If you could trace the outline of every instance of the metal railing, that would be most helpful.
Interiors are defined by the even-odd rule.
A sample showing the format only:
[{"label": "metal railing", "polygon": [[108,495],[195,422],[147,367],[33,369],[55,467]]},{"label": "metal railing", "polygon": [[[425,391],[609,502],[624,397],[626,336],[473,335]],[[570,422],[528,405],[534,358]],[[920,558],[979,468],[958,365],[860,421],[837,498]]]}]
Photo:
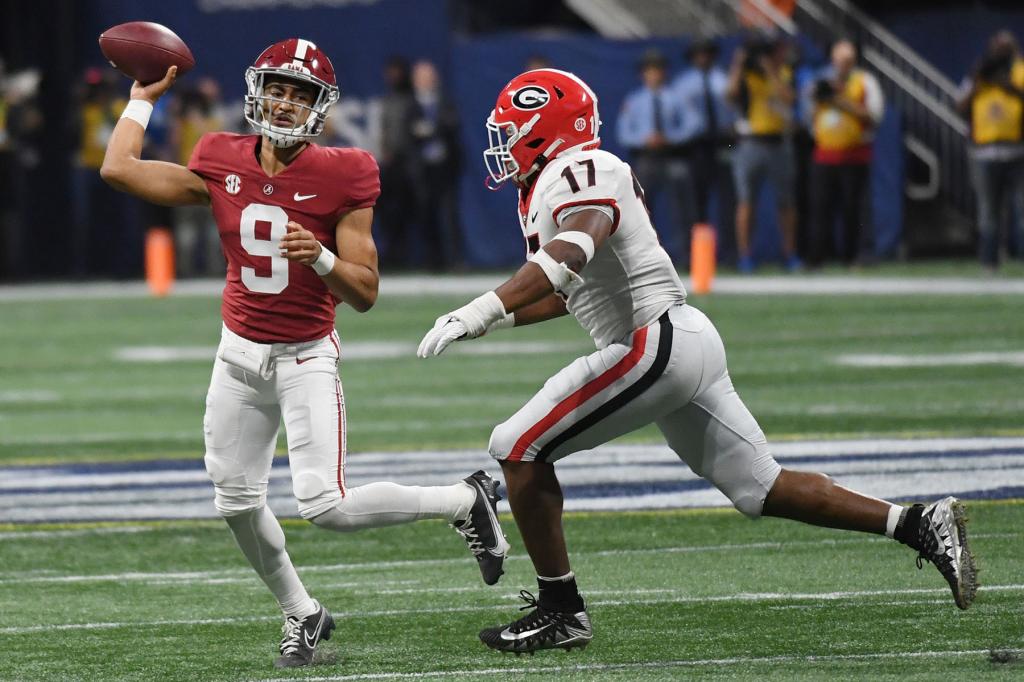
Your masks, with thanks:
[{"label": "metal railing", "polygon": [[[889,102],[902,113],[906,147],[918,158],[928,160],[929,169],[937,174],[938,193],[960,212],[969,215],[973,204],[973,195],[970,186],[967,156],[969,127],[956,108],[958,89],[956,85],[902,41],[847,0],[798,0],[794,19],[801,32],[822,43],[845,37],[855,42],[860,48],[864,61],[876,74]],[[914,192],[912,198],[923,198],[923,192]],[[758,4],[764,0],[749,0]]]},{"label": "metal railing", "polygon": [[839,38],[849,38],[859,46],[864,61],[877,76],[889,103],[902,113],[906,147],[915,157],[924,161],[933,175],[926,184],[927,193],[920,186],[908,187],[908,197],[917,198],[936,192],[962,213],[969,216],[973,202],[968,173],[968,125],[956,111],[957,87],[953,82],[887,29],[846,0],[798,0],[793,16],[787,16],[766,0],[567,0],[568,4],[603,34],[619,38],[639,38],[670,35],[711,35],[734,32],[765,23],[788,35],[804,34],[824,47]]}]

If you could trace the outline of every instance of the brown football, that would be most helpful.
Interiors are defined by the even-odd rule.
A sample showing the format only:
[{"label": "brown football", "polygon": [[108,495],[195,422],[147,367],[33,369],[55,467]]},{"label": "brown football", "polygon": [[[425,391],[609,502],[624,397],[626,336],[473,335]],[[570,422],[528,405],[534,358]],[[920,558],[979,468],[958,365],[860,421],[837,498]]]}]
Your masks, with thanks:
[{"label": "brown football", "polygon": [[178,65],[178,77],[190,70],[196,63],[189,48],[173,31],[158,23],[140,21],[119,24],[103,32],[99,37],[100,49],[108,61],[117,69],[129,77],[145,85],[162,79],[171,65]]}]

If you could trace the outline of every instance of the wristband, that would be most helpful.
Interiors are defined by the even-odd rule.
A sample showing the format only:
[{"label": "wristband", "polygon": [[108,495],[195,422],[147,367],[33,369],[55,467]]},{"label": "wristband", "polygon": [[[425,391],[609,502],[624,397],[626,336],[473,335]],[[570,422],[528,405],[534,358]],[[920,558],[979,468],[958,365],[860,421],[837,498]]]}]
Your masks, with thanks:
[{"label": "wristband", "polygon": [[480,296],[461,308],[452,312],[450,316],[455,318],[465,325],[467,338],[476,338],[482,335],[495,323],[508,316],[498,296],[491,290]]},{"label": "wristband", "polygon": [[154,108],[153,104],[146,100],[142,99],[131,99],[125,108],[120,118],[128,118],[140,124],[145,131]]},{"label": "wristband", "polygon": [[336,258],[335,254],[321,244],[321,251],[317,258],[311,265],[312,269],[320,276],[326,275],[333,270],[334,265]]},{"label": "wristband", "polygon": [[515,313],[506,313],[503,317],[492,323],[488,326],[487,331],[488,332],[514,327],[515,325]]}]

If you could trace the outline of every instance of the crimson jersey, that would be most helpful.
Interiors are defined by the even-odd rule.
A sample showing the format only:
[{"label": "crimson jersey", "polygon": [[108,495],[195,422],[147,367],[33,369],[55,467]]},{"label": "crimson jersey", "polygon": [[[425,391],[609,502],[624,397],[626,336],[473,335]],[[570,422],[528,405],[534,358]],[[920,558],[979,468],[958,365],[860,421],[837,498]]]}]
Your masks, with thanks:
[{"label": "crimson jersey", "polygon": [[342,215],[355,209],[373,206],[380,192],[379,173],[375,160],[367,151],[309,145],[282,171],[271,178],[265,174],[255,154],[260,136],[225,133],[204,134],[195,147],[187,167],[205,180],[211,199],[211,206],[228,266],[222,305],[223,322],[233,332],[252,341],[267,343],[309,341],[327,336],[334,328],[336,300],[313,268],[280,256],[278,243],[286,233],[286,222],[294,221],[313,233],[323,246],[337,253],[335,228]]}]

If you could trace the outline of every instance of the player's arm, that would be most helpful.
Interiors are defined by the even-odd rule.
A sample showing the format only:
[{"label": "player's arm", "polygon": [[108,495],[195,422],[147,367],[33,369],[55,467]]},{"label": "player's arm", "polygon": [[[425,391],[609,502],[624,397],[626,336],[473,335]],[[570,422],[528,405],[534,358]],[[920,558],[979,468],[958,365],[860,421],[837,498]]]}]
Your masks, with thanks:
[{"label": "player's arm", "polygon": [[555,292],[536,302],[518,309],[514,314],[514,326],[523,326],[537,323],[563,316],[568,314],[565,300]]},{"label": "player's arm", "polygon": [[463,338],[474,338],[483,334],[493,325],[507,319],[510,314],[515,316],[516,324],[521,324],[519,318],[520,312],[529,315],[540,309],[529,309],[536,305],[552,305],[546,301],[556,292],[567,293],[583,282],[579,273],[611,234],[614,226],[613,220],[600,210],[583,210],[569,216],[563,221],[559,233],[539,251],[507,281],[496,289],[486,293],[459,309],[439,318],[420,344],[417,354],[422,357],[440,354],[451,342]]},{"label": "player's arm", "polygon": [[[145,128],[140,121],[124,115],[117,123],[109,140],[100,173],[102,178],[114,188],[134,195],[149,202],[166,206],[205,205],[209,203],[209,194],[203,178],[183,166],[162,161],[141,159]],[[143,119],[147,120],[153,104],[169,89],[176,77],[177,67],[172,66],[161,81],[144,86],[137,82],[133,84],[130,95],[132,102],[129,107],[138,106]]]},{"label": "player's arm", "polygon": [[281,255],[290,260],[298,261],[313,268],[335,296],[359,312],[367,312],[375,303],[378,295],[379,279],[377,250],[371,233],[373,208],[359,208],[351,211],[342,216],[336,226],[337,256],[321,244],[312,233],[293,221],[287,222],[287,232],[280,243]]}]

